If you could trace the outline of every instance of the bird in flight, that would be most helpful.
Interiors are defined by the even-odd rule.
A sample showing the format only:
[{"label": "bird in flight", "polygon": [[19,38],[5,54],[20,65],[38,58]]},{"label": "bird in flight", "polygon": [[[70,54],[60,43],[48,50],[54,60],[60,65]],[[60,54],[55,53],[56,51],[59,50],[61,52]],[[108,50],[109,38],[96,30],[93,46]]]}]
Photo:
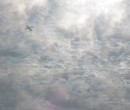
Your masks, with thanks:
[{"label": "bird in flight", "polygon": [[27,25],[26,24],[26,29],[30,30],[28,31],[33,31],[32,28],[34,27],[31,27]]}]

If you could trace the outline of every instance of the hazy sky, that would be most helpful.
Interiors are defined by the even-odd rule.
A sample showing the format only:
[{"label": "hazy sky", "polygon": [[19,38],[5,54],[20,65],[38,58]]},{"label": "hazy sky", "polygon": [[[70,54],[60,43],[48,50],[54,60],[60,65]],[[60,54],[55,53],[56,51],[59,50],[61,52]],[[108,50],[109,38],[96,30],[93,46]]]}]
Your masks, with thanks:
[{"label": "hazy sky", "polygon": [[[129,72],[130,60],[130,30],[129,32],[130,24],[130,15],[129,0],[0,0],[0,77],[0,110],[73,110],[130,110],[130,76]],[[33,31],[26,30],[26,25],[31,26]]]}]

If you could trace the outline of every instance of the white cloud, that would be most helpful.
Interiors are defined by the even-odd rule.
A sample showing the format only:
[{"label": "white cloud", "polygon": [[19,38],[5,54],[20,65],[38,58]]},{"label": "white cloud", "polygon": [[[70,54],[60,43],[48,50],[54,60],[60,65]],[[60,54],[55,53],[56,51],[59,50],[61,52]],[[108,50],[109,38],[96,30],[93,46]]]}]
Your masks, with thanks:
[{"label": "white cloud", "polygon": [[6,3],[10,3],[15,7],[15,11],[18,11],[19,14],[23,14],[22,15],[26,13],[26,11],[27,11],[31,9],[33,8],[31,7],[38,6],[42,6],[43,7],[47,5],[48,0],[11,0],[13,1],[9,1]]},{"label": "white cloud", "polygon": [[[112,24],[114,22],[121,22],[122,17],[123,19],[124,7],[121,6],[122,0],[113,0],[115,1],[109,0],[104,0],[106,1],[102,0],[76,0],[74,1],[70,0],[66,0],[66,5],[65,3],[66,10],[65,10],[59,14],[63,13],[62,14],[64,15],[60,16],[59,21],[58,23],[60,27],[67,29],[70,28],[75,25],[75,26],[80,27],[86,22],[93,22],[93,19],[101,15],[103,15],[110,18],[111,16],[112,22],[111,20]],[[89,17],[89,21],[85,21],[88,20]]]},{"label": "white cloud", "polygon": [[[122,3],[123,0],[74,0],[0,0],[0,16],[0,24],[2,28],[0,30],[0,75],[1,79],[7,79],[1,81],[0,88],[6,85],[3,91],[11,89],[12,91],[4,95],[0,93],[0,97],[5,98],[5,104],[11,104],[13,100],[12,96],[10,100],[6,99],[12,95],[13,91],[17,91],[20,98],[20,99],[17,105],[17,99],[13,104],[17,106],[16,109],[21,110],[31,109],[41,110],[45,107],[48,109],[55,109],[56,106],[59,109],[67,110],[74,109],[79,110],[93,109],[97,108],[103,103],[107,103],[108,99],[112,104],[115,99],[123,100],[119,96],[124,97],[126,85],[116,97],[117,88],[123,86],[120,80],[120,75],[129,72],[122,70],[122,72],[117,68],[125,68],[129,67],[129,61],[128,57],[130,52],[129,47],[129,43],[124,41],[129,37],[129,19],[125,16],[130,12],[127,13]],[[34,27],[32,32],[25,30],[27,24]],[[121,79],[126,83],[130,79],[125,77]],[[48,92],[47,88],[51,87],[50,94],[46,96]],[[115,60],[122,58],[123,60],[121,63]],[[127,27],[124,23],[124,18],[127,19]],[[108,105],[106,106],[111,106],[114,110],[115,106]],[[60,96],[55,98],[55,95],[59,95]],[[96,104],[92,102],[96,100]],[[55,102],[53,106],[51,102]],[[8,106],[2,105],[6,108]],[[105,69],[111,69],[109,71]],[[10,82],[10,85],[6,84]],[[54,96],[54,99],[50,97]],[[15,108],[11,109],[15,110]]]}]

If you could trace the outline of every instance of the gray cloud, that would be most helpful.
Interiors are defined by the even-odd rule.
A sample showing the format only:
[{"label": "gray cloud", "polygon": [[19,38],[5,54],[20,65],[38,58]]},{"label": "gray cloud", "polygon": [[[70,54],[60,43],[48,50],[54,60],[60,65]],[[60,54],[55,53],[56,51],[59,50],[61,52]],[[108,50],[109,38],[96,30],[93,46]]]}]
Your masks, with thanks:
[{"label": "gray cloud", "polygon": [[[130,83],[129,74],[129,52],[130,54],[129,45],[130,47],[129,38],[129,0],[117,0],[113,1],[109,0],[104,1],[100,0],[98,2],[95,0],[62,0],[64,1],[56,0],[22,0],[24,1],[16,0],[11,1],[7,0],[5,1],[0,1],[0,23],[1,27],[0,32],[0,109],[3,110],[76,110],[113,110],[117,109],[120,110],[124,109],[125,110],[129,109],[130,98],[129,95],[129,81]],[[26,24],[33,27],[33,31],[32,32],[25,30]]]}]

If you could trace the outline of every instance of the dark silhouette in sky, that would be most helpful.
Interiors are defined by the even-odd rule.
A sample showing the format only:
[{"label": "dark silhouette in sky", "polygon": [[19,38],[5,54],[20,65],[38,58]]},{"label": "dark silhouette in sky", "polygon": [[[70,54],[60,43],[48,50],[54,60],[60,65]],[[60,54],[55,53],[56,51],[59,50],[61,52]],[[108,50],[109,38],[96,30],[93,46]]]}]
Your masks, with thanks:
[{"label": "dark silhouette in sky", "polygon": [[30,30],[28,31],[33,31],[32,28],[34,27],[31,27],[27,25],[26,24],[26,29]]}]

